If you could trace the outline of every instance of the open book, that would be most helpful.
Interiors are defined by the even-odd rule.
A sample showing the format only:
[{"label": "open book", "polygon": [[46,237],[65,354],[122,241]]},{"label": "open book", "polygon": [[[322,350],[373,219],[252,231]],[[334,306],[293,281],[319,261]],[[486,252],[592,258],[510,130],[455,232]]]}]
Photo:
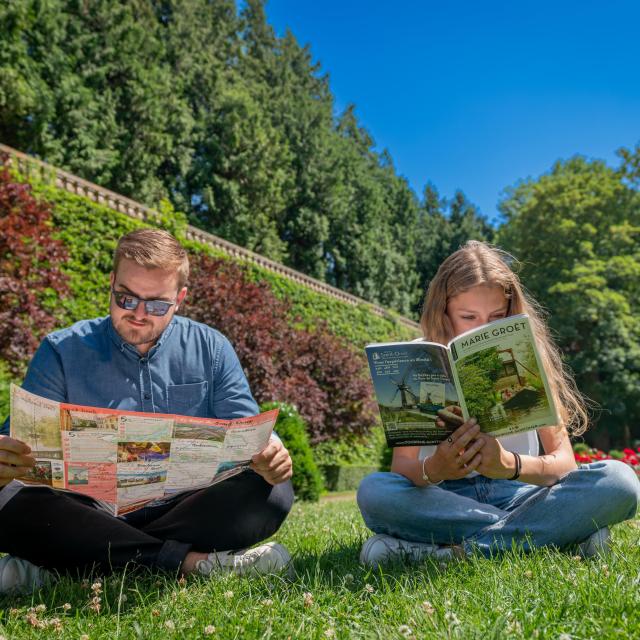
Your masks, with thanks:
[{"label": "open book", "polygon": [[438,414],[443,415],[448,406],[460,406],[465,419],[476,416],[483,432],[496,436],[510,434],[558,424],[557,412],[533,337],[528,316],[517,314],[477,328],[458,336],[446,346],[424,341],[371,344],[365,348],[382,421],[389,446],[434,445],[445,439],[458,425],[448,422],[446,430],[435,425]]},{"label": "open book", "polygon": [[251,417],[226,420],[117,410],[67,404],[49,400],[11,385],[11,436],[29,445],[36,460],[36,465],[30,476],[20,479],[25,482],[49,485],[57,489],[76,491],[94,499],[114,516],[137,509],[151,501],[161,499],[180,492],[214,484],[246,469],[253,455],[262,451],[268,442],[278,415],[277,409]]}]

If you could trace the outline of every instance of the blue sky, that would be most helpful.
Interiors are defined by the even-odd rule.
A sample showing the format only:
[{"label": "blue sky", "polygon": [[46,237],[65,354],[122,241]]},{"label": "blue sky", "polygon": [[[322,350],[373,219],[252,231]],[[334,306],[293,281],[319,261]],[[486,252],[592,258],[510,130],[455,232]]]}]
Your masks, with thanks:
[{"label": "blue sky", "polygon": [[448,198],[460,187],[488,218],[495,219],[501,190],[521,179],[547,172],[555,160],[579,153],[617,164],[615,149],[634,146],[640,139],[640,51],[639,42],[640,1],[539,1],[481,2],[342,0],[267,0],[267,19],[280,36],[288,27],[302,44],[309,44],[314,59],[327,71],[338,111],[354,102],[359,121],[370,131],[379,149],[388,148],[399,172],[419,194],[430,181]]}]

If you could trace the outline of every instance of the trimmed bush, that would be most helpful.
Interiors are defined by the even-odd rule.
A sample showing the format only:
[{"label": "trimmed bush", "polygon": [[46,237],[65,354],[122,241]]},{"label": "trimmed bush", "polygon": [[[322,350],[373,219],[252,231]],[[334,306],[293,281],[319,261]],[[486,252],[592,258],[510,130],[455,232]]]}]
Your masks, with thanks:
[{"label": "trimmed bush", "polygon": [[384,453],[387,446],[382,426],[376,425],[364,436],[348,432],[343,434],[340,438],[324,441],[314,446],[313,450],[314,458],[318,465],[330,465],[381,466],[384,460]]},{"label": "trimmed bush", "polygon": [[376,412],[367,375],[364,354],[321,327],[312,332],[294,327],[290,321],[288,304],[274,296],[267,284],[251,281],[245,269],[229,261],[200,255],[194,256],[191,282],[193,293],[185,308],[185,314],[196,320],[217,328],[230,339],[246,373],[254,395],[259,403],[273,401],[288,402],[295,406],[306,423],[311,442],[315,443],[353,433],[365,434],[376,421]]},{"label": "trimmed bush", "polygon": [[347,491],[356,490],[363,478],[372,473],[378,471],[378,466],[336,465],[322,465],[321,470],[325,480],[325,486],[330,491]]},{"label": "trimmed bush", "polygon": [[306,431],[305,423],[294,407],[286,403],[271,402],[261,405],[262,412],[279,407],[280,412],[275,427],[276,432],[289,452],[293,462],[293,473],[292,482],[296,497],[301,500],[308,501],[317,501],[323,489],[322,477],[314,460]]}]

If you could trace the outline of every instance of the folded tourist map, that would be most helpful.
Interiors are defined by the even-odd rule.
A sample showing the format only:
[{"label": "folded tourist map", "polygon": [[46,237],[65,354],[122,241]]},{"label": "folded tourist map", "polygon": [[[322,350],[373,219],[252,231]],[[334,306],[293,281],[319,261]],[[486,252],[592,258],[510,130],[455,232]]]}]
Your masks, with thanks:
[{"label": "folded tourist map", "polygon": [[182,491],[204,487],[221,481],[246,469],[252,456],[262,451],[269,441],[278,413],[277,409],[251,417],[226,420],[163,414],[134,412],[67,404],[49,400],[11,385],[11,436],[29,445],[36,460],[36,465],[31,475],[20,480],[29,483],[45,484],[55,488],[78,492],[89,496],[114,515],[126,513],[155,500],[161,500]]}]

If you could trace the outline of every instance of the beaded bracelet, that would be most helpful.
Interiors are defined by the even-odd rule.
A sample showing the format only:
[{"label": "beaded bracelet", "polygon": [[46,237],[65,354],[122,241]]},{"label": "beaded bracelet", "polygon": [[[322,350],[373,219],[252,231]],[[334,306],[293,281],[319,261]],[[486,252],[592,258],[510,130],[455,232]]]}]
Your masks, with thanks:
[{"label": "beaded bracelet", "polygon": [[424,457],[422,461],[422,479],[431,485],[439,485],[443,480],[437,481],[439,482],[434,482],[430,479],[428,475],[425,467],[425,463],[428,457]]},{"label": "beaded bracelet", "polygon": [[515,452],[510,452],[514,455],[515,461],[515,471],[513,476],[507,479],[511,480],[515,480],[519,478],[521,470],[521,457],[519,453]]}]

